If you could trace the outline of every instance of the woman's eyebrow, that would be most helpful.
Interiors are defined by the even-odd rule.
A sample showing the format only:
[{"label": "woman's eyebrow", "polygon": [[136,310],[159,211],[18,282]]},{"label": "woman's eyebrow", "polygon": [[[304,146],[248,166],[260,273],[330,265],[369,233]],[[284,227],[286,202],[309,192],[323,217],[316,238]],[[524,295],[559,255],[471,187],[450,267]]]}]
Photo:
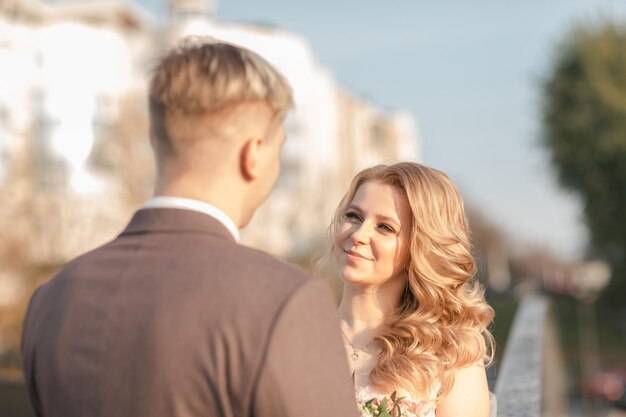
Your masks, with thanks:
[{"label": "woman's eyebrow", "polygon": [[398,219],[384,215],[378,215],[380,216],[376,216],[380,219],[387,222],[394,223],[394,224],[399,226],[400,225],[400,221]]},{"label": "woman's eyebrow", "polygon": [[[397,218],[388,216],[386,215],[376,215],[376,218],[381,221],[392,223],[396,226],[398,227],[400,226],[400,222]],[[350,204],[346,209],[347,210],[354,210],[360,213],[364,213],[362,209],[358,206],[354,204]]]},{"label": "woman's eyebrow", "polygon": [[350,204],[346,209],[350,209],[358,211],[362,213],[364,211],[361,208],[354,204]]}]

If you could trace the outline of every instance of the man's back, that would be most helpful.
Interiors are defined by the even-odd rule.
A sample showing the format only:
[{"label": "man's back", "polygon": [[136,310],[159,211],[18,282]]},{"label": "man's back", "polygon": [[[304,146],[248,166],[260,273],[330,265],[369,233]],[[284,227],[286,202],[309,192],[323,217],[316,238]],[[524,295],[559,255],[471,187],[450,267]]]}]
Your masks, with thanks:
[{"label": "man's back", "polygon": [[331,295],[325,283],[310,278],[303,272],[260,252],[240,246],[220,223],[205,214],[179,209],[148,209],[139,211],[125,232],[113,242],[72,262],[34,295],[25,323],[23,345],[26,378],[35,405],[42,416],[243,416],[318,415],[323,414],[356,415]]}]

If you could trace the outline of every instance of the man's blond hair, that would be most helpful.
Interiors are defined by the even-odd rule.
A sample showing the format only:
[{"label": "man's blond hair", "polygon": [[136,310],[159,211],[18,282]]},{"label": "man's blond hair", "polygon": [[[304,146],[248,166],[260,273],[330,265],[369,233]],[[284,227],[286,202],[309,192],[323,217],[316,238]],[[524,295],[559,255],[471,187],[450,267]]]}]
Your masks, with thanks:
[{"label": "man's blond hair", "polygon": [[205,37],[189,37],[184,39],[163,58],[154,71],[149,88],[149,106],[151,126],[156,139],[159,151],[167,154],[176,153],[176,147],[171,138],[176,135],[174,129],[204,116],[217,113],[240,104],[262,102],[269,106],[274,114],[274,120],[283,118],[293,105],[292,91],[286,79],[275,68],[259,55],[247,49]]}]

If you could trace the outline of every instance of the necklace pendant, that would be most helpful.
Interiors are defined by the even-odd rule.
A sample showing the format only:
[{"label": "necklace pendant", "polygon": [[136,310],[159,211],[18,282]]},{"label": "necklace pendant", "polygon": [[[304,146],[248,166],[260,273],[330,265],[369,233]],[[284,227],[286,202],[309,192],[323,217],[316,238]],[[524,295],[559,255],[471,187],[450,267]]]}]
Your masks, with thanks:
[{"label": "necklace pendant", "polygon": [[355,349],[351,355],[351,357],[353,361],[357,361],[359,359],[359,355],[357,351]]}]

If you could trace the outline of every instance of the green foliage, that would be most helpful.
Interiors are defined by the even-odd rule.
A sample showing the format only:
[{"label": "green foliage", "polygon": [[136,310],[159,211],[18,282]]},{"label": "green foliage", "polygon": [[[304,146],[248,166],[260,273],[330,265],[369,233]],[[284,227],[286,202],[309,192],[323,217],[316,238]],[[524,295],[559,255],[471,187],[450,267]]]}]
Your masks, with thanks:
[{"label": "green foliage", "polygon": [[577,194],[583,202],[585,219],[591,238],[591,251],[612,263],[614,269],[611,286],[614,290],[625,288],[626,280],[626,54],[626,26],[604,22],[593,26],[578,26],[570,34],[557,57],[553,71],[544,88],[544,144],[549,151],[561,185]]},{"label": "green foliage", "polygon": [[495,317],[490,329],[496,342],[494,360],[494,365],[499,368],[512,324],[518,305],[518,301],[515,297],[511,296],[492,294],[488,294],[487,299],[488,303],[495,309]]}]

